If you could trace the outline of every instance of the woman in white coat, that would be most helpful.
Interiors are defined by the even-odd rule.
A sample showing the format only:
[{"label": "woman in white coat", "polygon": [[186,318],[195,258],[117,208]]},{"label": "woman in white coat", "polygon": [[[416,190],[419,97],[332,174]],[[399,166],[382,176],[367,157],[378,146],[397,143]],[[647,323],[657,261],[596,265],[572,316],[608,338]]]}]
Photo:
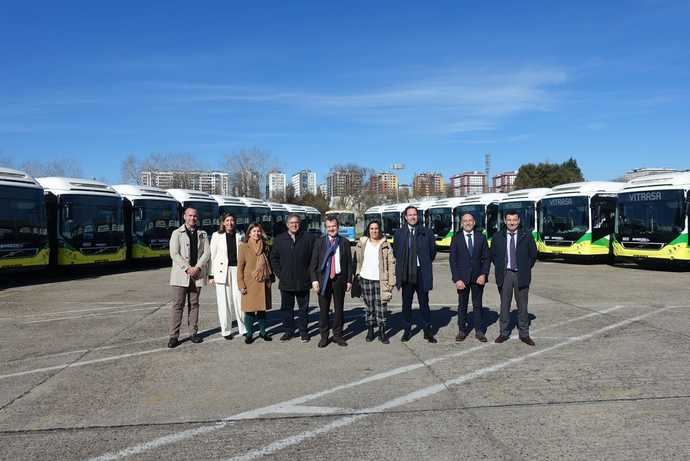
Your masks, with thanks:
[{"label": "woman in white coat", "polygon": [[211,256],[210,260],[211,266],[211,276],[216,289],[217,305],[221,329],[221,333],[225,339],[229,340],[233,338],[231,330],[233,313],[238,326],[239,335],[243,335],[247,332],[244,323],[244,316],[241,309],[241,295],[237,281],[237,274],[238,248],[243,238],[236,230],[235,216],[225,213],[221,218],[219,230],[212,235],[210,247]]}]

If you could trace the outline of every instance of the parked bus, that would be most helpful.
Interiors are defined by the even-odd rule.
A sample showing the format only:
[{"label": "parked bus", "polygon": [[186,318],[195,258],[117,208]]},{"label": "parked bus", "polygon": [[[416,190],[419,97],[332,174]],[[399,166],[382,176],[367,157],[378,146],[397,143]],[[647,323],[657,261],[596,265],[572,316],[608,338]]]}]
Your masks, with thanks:
[{"label": "parked bus", "polygon": [[180,226],[179,205],[175,198],[164,190],[150,186],[114,185],[113,188],[123,197],[125,233],[125,237],[128,249],[128,257],[133,260],[148,259],[169,259],[169,242],[172,232]]},{"label": "parked bus", "polygon": [[200,191],[183,189],[168,189],[168,192],[177,200],[180,205],[180,212],[181,220],[183,221],[184,210],[191,207],[197,210],[199,217],[198,226],[206,232],[209,240],[214,232],[218,231],[219,225],[219,207],[217,201],[209,194]]},{"label": "parked bus", "polygon": [[491,243],[492,236],[499,227],[498,223],[498,214],[499,202],[505,198],[507,194],[501,193],[485,193],[466,197],[461,204],[454,209],[454,228],[457,233],[461,228],[461,216],[467,213],[472,214],[475,220],[475,229],[483,233],[486,238],[489,246]]},{"label": "parked bus", "polygon": [[266,234],[270,239],[273,235],[272,215],[270,206],[261,199],[243,197],[242,199],[247,207],[248,209],[250,223],[256,222],[260,224]]},{"label": "parked bus", "polygon": [[111,187],[101,182],[85,179],[58,177],[45,177],[36,179],[44,189],[45,193],[49,240],[51,244],[51,263],[60,266],[120,262],[126,260],[126,247],[123,208],[123,200],[120,194]]},{"label": "parked bus", "polygon": [[235,218],[236,228],[239,232],[244,233],[250,223],[250,218],[249,209],[242,198],[229,196],[217,195],[213,195],[214,200],[218,203],[219,209],[219,217],[225,214],[232,214]]},{"label": "parked bus", "polygon": [[354,212],[349,210],[330,210],[326,212],[326,217],[335,216],[339,222],[339,235],[348,239],[351,243],[355,242],[356,236],[356,217]]},{"label": "parked bus", "polygon": [[552,190],[548,188],[532,188],[513,191],[509,193],[499,204],[498,211],[498,216],[499,230],[505,230],[504,217],[506,212],[512,210],[518,212],[520,219],[520,227],[526,231],[532,234],[533,238],[537,241],[537,206],[542,197]]},{"label": "parked bus", "polygon": [[436,241],[437,248],[444,250],[449,250],[456,229],[454,226],[454,210],[461,205],[466,200],[462,197],[455,197],[436,200],[428,209],[427,220],[429,228],[433,231]]},{"label": "parked bus", "polygon": [[[375,206],[366,210],[364,214],[364,229],[366,229],[370,222],[376,220],[382,223],[382,210],[385,206]],[[382,227],[381,232],[386,232]]]},{"label": "parked bus", "polygon": [[690,201],[690,172],[681,172],[648,176],[634,179],[625,184],[623,190],[619,192],[615,220],[615,232],[613,245],[614,255],[617,259],[679,262],[690,263],[690,249],[688,245],[688,205]]},{"label": "parked bus", "polygon": [[307,229],[308,231],[317,235],[322,235],[322,216],[320,211],[314,207],[308,206],[304,206],[306,211],[307,219]]},{"label": "parked bus", "polygon": [[382,206],[381,215],[384,232],[387,238],[392,242],[396,231],[401,227],[404,221],[402,215],[403,212],[408,205],[407,203],[398,203],[396,204]]},{"label": "parked bus", "polygon": [[625,184],[614,182],[580,182],[556,186],[542,198],[539,207],[538,237],[536,241],[539,253],[543,255],[574,257],[606,257],[611,255],[611,237],[613,233],[617,194]]},{"label": "parked bus", "polygon": [[49,247],[47,217],[45,208],[43,187],[32,177],[23,172],[7,168],[0,168],[0,199],[3,205],[0,209],[0,271],[46,267],[49,262],[50,251]]},{"label": "parked bus", "polygon": [[441,199],[439,198],[434,198],[432,199],[426,199],[418,201],[410,202],[408,205],[417,207],[418,213],[418,221],[421,226],[431,227],[431,222],[429,216],[429,211],[431,206]]},{"label": "parked bus", "polygon": [[266,202],[271,211],[271,217],[272,235],[276,236],[286,231],[287,229],[287,217],[289,213],[287,207],[282,204],[274,202]]}]

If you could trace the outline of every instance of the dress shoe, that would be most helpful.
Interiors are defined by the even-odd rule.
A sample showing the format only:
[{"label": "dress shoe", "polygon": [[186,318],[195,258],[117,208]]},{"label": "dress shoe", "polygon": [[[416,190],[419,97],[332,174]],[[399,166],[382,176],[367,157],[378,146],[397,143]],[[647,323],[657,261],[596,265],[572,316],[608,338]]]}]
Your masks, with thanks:
[{"label": "dress shoe", "polygon": [[438,342],[435,338],[430,329],[425,329],[424,334],[424,339],[426,339],[429,343],[434,344]]},{"label": "dress shoe", "polygon": [[476,334],[475,336],[477,340],[484,343],[487,342],[487,339],[485,335],[483,334]]},{"label": "dress shoe", "polygon": [[368,332],[366,338],[366,342],[372,342],[375,338],[375,336],[374,325],[369,325],[368,330]]},{"label": "dress shoe", "polygon": [[530,346],[535,346],[535,342],[528,336],[524,337],[520,337],[520,340],[524,343]]},{"label": "dress shoe", "polygon": [[301,336],[301,339],[302,343],[306,343],[310,342],[311,338],[307,335],[303,335],[305,336]]},{"label": "dress shoe", "polygon": [[293,337],[292,333],[285,332],[280,338],[280,341],[288,341],[292,339]]},{"label": "dress shoe", "polygon": [[232,335],[234,334],[231,334],[224,336],[224,339],[228,340],[232,340],[234,336]]},{"label": "dress shoe", "polygon": [[253,336],[251,336],[247,334],[246,336],[245,334],[245,341],[244,339],[245,344],[251,344],[255,341],[254,340]]},{"label": "dress shoe", "polygon": [[498,344],[502,343],[508,340],[510,338],[507,336],[499,335],[495,340],[494,342]]},{"label": "dress shoe", "polygon": [[167,347],[170,348],[174,348],[178,346],[180,344],[178,339],[176,338],[170,338]]},{"label": "dress shoe", "polygon": [[318,347],[320,348],[324,348],[329,345],[329,341],[327,337],[321,337],[320,342],[319,340]]},{"label": "dress shoe", "polygon": [[193,343],[198,344],[203,342],[203,338],[197,334],[195,334],[190,337],[190,341]]},{"label": "dress shoe", "polygon": [[455,341],[457,342],[461,342],[465,340],[467,336],[467,335],[464,331],[460,331],[456,336]]},{"label": "dress shoe", "polygon": [[260,334],[259,337],[265,341],[269,342],[272,341],[272,337],[269,334],[265,333],[264,334]]},{"label": "dress shoe", "polygon": [[403,342],[406,342],[410,340],[411,336],[411,332],[409,329],[405,329],[401,338],[402,343]]},{"label": "dress shoe", "polygon": [[384,344],[389,344],[389,340],[385,332],[385,328],[381,326],[379,326],[378,337],[379,337],[379,341]]},{"label": "dress shoe", "polygon": [[346,341],[341,337],[338,337],[334,336],[333,338],[333,342],[337,344],[339,346],[344,347],[348,345]]}]

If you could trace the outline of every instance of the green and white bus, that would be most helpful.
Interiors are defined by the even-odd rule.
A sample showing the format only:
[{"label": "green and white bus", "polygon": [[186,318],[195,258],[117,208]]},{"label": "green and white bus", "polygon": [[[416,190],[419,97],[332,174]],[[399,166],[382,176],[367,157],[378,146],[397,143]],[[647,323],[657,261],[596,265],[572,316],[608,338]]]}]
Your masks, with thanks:
[{"label": "green and white bus", "polygon": [[308,206],[303,206],[306,212],[307,226],[307,231],[316,235],[322,235],[322,215],[320,211],[314,207]]},{"label": "green and white bus", "polygon": [[286,206],[282,204],[275,202],[267,202],[267,204],[270,208],[271,212],[272,232],[273,236],[276,236],[286,231],[287,229],[287,217],[289,213]]},{"label": "green and white bus", "polygon": [[241,197],[243,201],[248,208],[250,223],[257,223],[261,225],[264,231],[270,240],[273,236],[272,215],[270,206],[262,200],[254,198]]},{"label": "green and white bus", "polygon": [[490,245],[493,234],[499,229],[498,213],[499,203],[508,195],[503,193],[485,193],[466,197],[460,205],[454,209],[454,228],[457,233],[461,228],[461,216],[469,212],[475,218],[475,230],[483,233]]},{"label": "green and white bus", "polygon": [[690,201],[690,172],[681,172],[646,176],[629,181],[618,195],[615,222],[615,229],[613,247],[615,258],[620,260],[649,261],[690,262],[690,249],[688,241],[688,205]]},{"label": "green and white bus", "polygon": [[217,202],[211,195],[201,191],[184,189],[168,189],[167,191],[177,200],[180,205],[180,209],[181,223],[183,219],[184,210],[190,207],[196,209],[199,217],[198,226],[206,232],[209,242],[213,233],[217,231],[219,227],[219,207]]},{"label": "green and white bus", "polygon": [[114,185],[113,187],[124,199],[124,211],[125,237],[128,248],[128,257],[133,260],[154,259],[169,259],[169,242],[172,232],[180,226],[179,209],[178,202],[166,191],[155,187],[128,185]]},{"label": "green and white bus", "polygon": [[36,178],[45,191],[49,238],[51,243],[51,263],[60,266],[65,266],[121,262],[126,260],[126,246],[122,196],[110,186],[94,180],[62,177]]},{"label": "green and white bus", "polygon": [[403,220],[402,214],[404,210],[408,205],[408,203],[398,203],[382,206],[381,215],[384,233],[390,242],[392,243],[394,238],[395,232],[402,226]]},{"label": "green and white bus", "polygon": [[[366,229],[370,222],[376,220],[382,223],[382,212],[383,206],[375,206],[368,209],[364,212],[364,229]],[[381,229],[382,232],[385,232],[385,229]]]},{"label": "green and white bus", "polygon": [[455,197],[451,198],[441,199],[432,203],[427,209],[427,226],[433,231],[436,241],[437,248],[441,250],[449,250],[451,244],[452,238],[455,234],[456,228],[454,225],[454,212],[457,207],[461,206],[465,199],[464,197]]},{"label": "green and white bus", "polygon": [[541,199],[539,206],[538,237],[536,241],[539,253],[544,256],[583,257],[588,258],[607,257],[611,255],[611,238],[613,233],[617,194],[623,187],[625,183],[615,182],[597,182],[593,181],[565,184],[556,186]]},{"label": "green and white bus", "polygon": [[0,272],[30,268],[40,268],[48,265],[50,252],[49,246],[47,218],[44,201],[44,192],[42,186],[32,177],[21,171],[5,168],[0,168],[0,199],[3,205],[0,211]]},{"label": "green and white bus", "polygon": [[216,195],[212,195],[213,199],[217,202],[219,209],[219,217],[225,214],[230,214],[235,217],[236,229],[243,234],[246,230],[250,222],[249,210],[242,198],[230,196]]},{"label": "green and white bus", "polygon": [[552,190],[548,188],[532,188],[513,191],[507,194],[505,198],[499,203],[498,212],[499,231],[505,229],[504,217],[507,211],[514,210],[520,215],[520,227],[531,234],[536,242],[538,238],[537,222],[537,206],[542,197]]}]

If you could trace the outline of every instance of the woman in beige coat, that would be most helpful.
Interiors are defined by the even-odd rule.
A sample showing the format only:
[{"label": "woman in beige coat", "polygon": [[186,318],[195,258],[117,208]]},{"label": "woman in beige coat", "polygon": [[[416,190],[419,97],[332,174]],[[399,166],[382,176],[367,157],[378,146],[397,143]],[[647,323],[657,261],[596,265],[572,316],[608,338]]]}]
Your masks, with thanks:
[{"label": "woman in beige coat", "polygon": [[238,286],[242,295],[241,302],[246,328],[245,343],[249,344],[253,343],[254,322],[258,321],[260,332],[259,336],[266,341],[273,340],[266,332],[266,311],[271,308],[271,286],[273,275],[268,257],[268,246],[261,226],[255,222],[249,226],[243,244],[239,247],[237,274]]},{"label": "woman in beige coat", "polygon": [[380,341],[385,344],[389,343],[385,330],[386,326],[387,304],[392,298],[393,288],[396,284],[395,271],[395,261],[392,248],[381,231],[381,225],[379,221],[375,220],[368,224],[365,234],[358,242],[355,249],[354,263],[362,290],[362,297],[367,307],[366,314],[366,319],[368,326],[367,342],[373,341],[376,336],[375,327],[379,327],[378,336]]}]

